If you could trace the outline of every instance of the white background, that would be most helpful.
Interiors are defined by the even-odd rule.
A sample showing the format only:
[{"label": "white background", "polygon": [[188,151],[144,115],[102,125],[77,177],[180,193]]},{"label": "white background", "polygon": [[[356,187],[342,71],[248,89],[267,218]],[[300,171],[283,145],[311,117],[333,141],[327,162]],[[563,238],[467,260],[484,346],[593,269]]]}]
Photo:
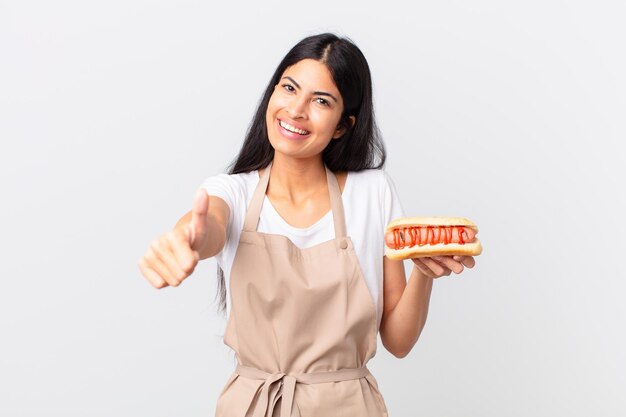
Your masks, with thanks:
[{"label": "white background", "polygon": [[393,357],[381,344],[370,365],[392,416],[622,416],[626,414],[625,274],[623,257],[625,196],[623,191],[626,100],[623,3],[600,1],[450,1],[410,3],[348,1],[219,3],[204,1],[0,1],[0,416],[200,417],[213,415],[216,398],[234,367],[232,353],[221,341],[226,319],[216,313],[216,264],[206,260],[181,287],[156,290],[140,275],[136,263],[153,238],[168,230],[190,207],[195,191],[206,177],[220,173],[235,156],[258,101],[275,67],[290,47],[303,37],[328,30],[351,38],[362,49],[372,68],[377,116],[388,150],[387,170],[394,179],[407,214],[464,216],[478,223],[484,250],[473,270],[435,281],[427,326],[413,351],[404,360]]}]

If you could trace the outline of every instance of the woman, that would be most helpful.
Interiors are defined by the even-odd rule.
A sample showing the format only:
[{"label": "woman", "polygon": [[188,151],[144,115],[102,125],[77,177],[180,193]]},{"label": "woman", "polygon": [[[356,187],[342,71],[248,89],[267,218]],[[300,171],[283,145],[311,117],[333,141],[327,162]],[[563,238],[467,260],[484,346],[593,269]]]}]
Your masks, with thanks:
[{"label": "woman", "polygon": [[195,198],[193,209],[180,219],[173,230],[155,241],[139,263],[141,271],[154,287],[177,286],[192,272],[199,260],[215,256],[224,273],[220,278],[221,288],[229,287],[231,300],[224,342],[236,353],[238,365],[219,396],[216,416],[387,416],[387,410],[374,378],[365,365],[375,354],[378,331],[385,347],[398,358],[406,356],[416,342],[426,320],[433,279],[474,266],[472,257],[413,258],[414,268],[407,284],[402,262],[384,258],[384,227],[391,219],[405,216],[391,180],[382,169],[386,155],[374,121],[370,72],[362,52],[350,41],[328,33],[305,38],[290,50],[276,70],[264,94],[240,152],[229,175],[223,174],[207,179]]}]

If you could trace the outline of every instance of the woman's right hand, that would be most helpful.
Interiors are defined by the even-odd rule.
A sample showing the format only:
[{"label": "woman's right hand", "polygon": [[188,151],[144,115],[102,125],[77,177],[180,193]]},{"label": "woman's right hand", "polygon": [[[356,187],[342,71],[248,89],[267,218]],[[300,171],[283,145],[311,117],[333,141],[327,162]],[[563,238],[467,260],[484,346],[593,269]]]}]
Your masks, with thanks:
[{"label": "woman's right hand", "polygon": [[156,288],[160,289],[169,285],[176,287],[193,272],[199,261],[202,250],[207,243],[207,215],[209,207],[209,197],[204,189],[199,189],[195,197],[190,219],[179,223],[173,230],[155,239],[138,263],[140,270],[145,278]]}]

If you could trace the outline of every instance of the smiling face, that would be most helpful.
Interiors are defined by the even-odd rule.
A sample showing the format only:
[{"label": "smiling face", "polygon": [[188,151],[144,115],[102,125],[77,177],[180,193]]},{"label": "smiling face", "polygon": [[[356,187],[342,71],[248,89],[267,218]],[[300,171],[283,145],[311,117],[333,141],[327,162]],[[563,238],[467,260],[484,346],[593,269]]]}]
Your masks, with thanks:
[{"label": "smiling face", "polygon": [[338,126],[344,107],[342,98],[326,65],[320,62],[310,59],[304,59],[286,69],[274,90],[268,104],[266,119],[269,140],[276,152],[298,158],[321,157],[322,152],[331,140],[341,137],[345,130]]}]

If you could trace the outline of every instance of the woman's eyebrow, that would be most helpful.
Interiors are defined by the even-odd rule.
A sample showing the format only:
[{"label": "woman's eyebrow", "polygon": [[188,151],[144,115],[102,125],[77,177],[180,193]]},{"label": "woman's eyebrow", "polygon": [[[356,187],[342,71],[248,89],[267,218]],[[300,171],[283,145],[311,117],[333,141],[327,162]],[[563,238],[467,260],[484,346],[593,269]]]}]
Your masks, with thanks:
[{"label": "woman's eyebrow", "polygon": [[[326,96],[330,97],[336,102],[338,102],[337,98],[333,95],[327,92],[319,91],[314,91],[313,94],[316,95]],[[285,79],[285,78],[289,80],[299,89],[301,89],[300,85],[292,78],[288,76],[286,76],[282,78]]]}]

